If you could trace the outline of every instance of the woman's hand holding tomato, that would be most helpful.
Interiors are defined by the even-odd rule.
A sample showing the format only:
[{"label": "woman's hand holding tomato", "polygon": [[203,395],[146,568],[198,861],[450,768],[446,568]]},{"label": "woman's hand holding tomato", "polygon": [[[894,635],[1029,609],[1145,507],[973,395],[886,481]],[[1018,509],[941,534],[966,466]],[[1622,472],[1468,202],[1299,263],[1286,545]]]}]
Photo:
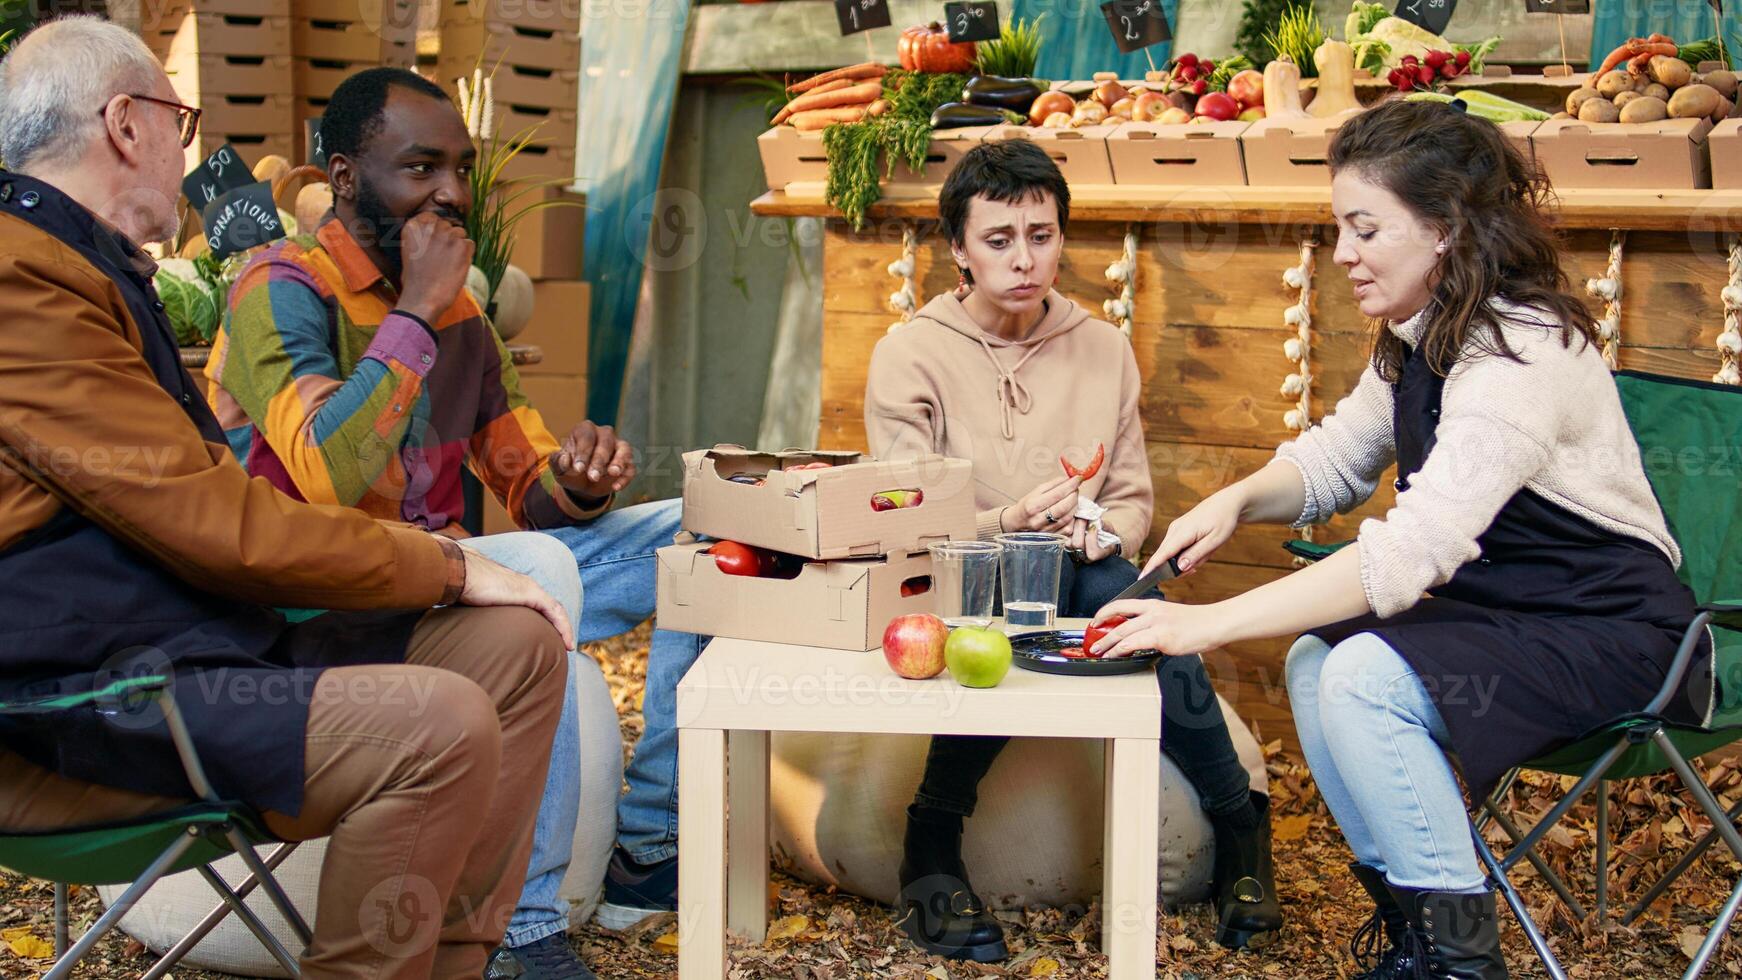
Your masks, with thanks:
[{"label": "woman's hand holding tomato", "polygon": [[1110,628],[1093,644],[1085,634],[1085,651],[1090,657],[1117,658],[1153,650],[1169,655],[1200,654],[1223,644],[1223,618],[1217,605],[1191,605],[1160,600],[1124,600],[1107,605],[1097,613],[1094,622],[1103,624],[1113,617],[1122,617],[1124,621]]}]

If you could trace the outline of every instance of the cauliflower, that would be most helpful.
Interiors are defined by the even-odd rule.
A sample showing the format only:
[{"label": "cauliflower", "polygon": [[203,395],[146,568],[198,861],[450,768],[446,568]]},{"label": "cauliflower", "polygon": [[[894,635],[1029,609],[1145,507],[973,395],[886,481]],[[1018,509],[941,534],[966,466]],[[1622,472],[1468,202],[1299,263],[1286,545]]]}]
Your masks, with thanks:
[{"label": "cauliflower", "polygon": [[1367,70],[1377,77],[1382,77],[1409,55],[1423,60],[1428,50],[1453,52],[1468,51],[1471,56],[1469,73],[1480,73],[1484,58],[1498,45],[1500,38],[1494,37],[1472,44],[1461,44],[1450,41],[1402,18],[1390,15],[1381,4],[1356,1],[1345,23],[1346,40],[1354,50],[1357,66]]}]

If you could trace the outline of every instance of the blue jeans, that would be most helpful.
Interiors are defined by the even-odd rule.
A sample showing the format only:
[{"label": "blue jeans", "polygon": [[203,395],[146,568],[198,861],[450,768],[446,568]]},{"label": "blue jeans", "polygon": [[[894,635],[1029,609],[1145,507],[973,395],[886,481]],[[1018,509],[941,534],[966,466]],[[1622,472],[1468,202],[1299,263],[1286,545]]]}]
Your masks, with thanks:
[{"label": "blue jeans", "polygon": [[[524,887],[508,927],[504,944],[510,947],[521,947],[567,930],[570,905],[559,892],[571,859],[580,799],[579,715],[573,678],[579,654],[570,651],[570,667],[558,727],[553,740],[547,781],[535,821],[533,845]],[[572,624],[579,622],[582,611],[582,583],[569,552],[539,533],[515,532],[465,539],[460,544],[536,581],[563,606]]]},{"label": "blue jeans", "polygon": [[1445,748],[1450,740],[1441,716],[1415,673],[1397,652],[1375,633],[1360,633],[1332,647],[1314,636],[1301,636],[1288,653],[1286,672],[1291,704],[1303,751],[1317,786],[1358,860],[1381,871],[1393,886],[1441,892],[1478,893],[1488,890],[1476,855],[1462,795]]},{"label": "blue jeans", "polygon": [[[682,501],[675,499],[616,509],[585,525],[543,531],[570,548],[588,599],[584,618],[576,624],[577,641],[590,643],[626,632],[654,615],[657,572],[656,549],[669,545],[681,527]],[[677,769],[676,688],[679,680],[695,662],[705,642],[704,637],[655,629],[651,638],[643,703],[644,729],[624,774],[628,788],[618,808],[618,843],[639,865],[660,862],[677,854]]]}]

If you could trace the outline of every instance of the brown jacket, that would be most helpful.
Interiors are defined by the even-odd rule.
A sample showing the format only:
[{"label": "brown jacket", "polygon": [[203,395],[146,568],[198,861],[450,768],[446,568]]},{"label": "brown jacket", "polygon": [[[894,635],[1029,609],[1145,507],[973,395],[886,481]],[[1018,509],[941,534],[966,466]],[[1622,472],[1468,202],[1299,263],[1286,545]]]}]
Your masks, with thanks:
[{"label": "brown jacket", "polygon": [[[0,702],[101,690],[119,677],[167,676],[216,787],[225,795],[293,815],[300,808],[306,696],[322,668],[348,663],[398,661],[421,609],[456,599],[464,577],[457,546],[419,530],[381,524],[355,510],[298,503],[241,469],[179,359],[174,338],[150,279],[154,264],[110,227],[46,182],[0,170]],[[160,723],[86,709],[46,718],[0,717],[0,745],[73,778],[168,796],[189,791]],[[293,625],[276,606],[339,610]],[[286,696],[267,695],[269,682]]]}]

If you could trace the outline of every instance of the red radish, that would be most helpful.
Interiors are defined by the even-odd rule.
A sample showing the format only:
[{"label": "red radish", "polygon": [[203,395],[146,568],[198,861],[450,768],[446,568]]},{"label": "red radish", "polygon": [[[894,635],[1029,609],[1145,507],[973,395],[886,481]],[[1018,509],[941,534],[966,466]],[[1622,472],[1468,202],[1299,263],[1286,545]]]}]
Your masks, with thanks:
[{"label": "red radish", "polygon": [[1438,50],[1429,50],[1425,56],[1424,61],[1427,65],[1437,70],[1452,58],[1447,52]]},{"label": "red radish", "polygon": [[1431,84],[1435,76],[1434,70],[1426,65],[1423,65],[1416,68],[1417,77],[1420,84],[1425,85]]},{"label": "red radish", "polygon": [[1192,67],[1199,64],[1199,59],[1194,53],[1186,52],[1177,56],[1176,60],[1177,64],[1183,67]]},{"label": "red radish", "polygon": [[1191,84],[1190,89],[1193,94],[1201,96],[1207,92],[1207,80],[1203,79],[1198,79]]},{"label": "red radish", "polygon": [[1233,97],[1223,92],[1203,93],[1197,104],[1197,115],[1211,118],[1220,121],[1232,120],[1241,112],[1241,106]]},{"label": "red radish", "polygon": [[1471,60],[1470,52],[1466,51],[1458,51],[1455,57],[1455,61],[1460,67],[1464,67],[1468,66]]}]

